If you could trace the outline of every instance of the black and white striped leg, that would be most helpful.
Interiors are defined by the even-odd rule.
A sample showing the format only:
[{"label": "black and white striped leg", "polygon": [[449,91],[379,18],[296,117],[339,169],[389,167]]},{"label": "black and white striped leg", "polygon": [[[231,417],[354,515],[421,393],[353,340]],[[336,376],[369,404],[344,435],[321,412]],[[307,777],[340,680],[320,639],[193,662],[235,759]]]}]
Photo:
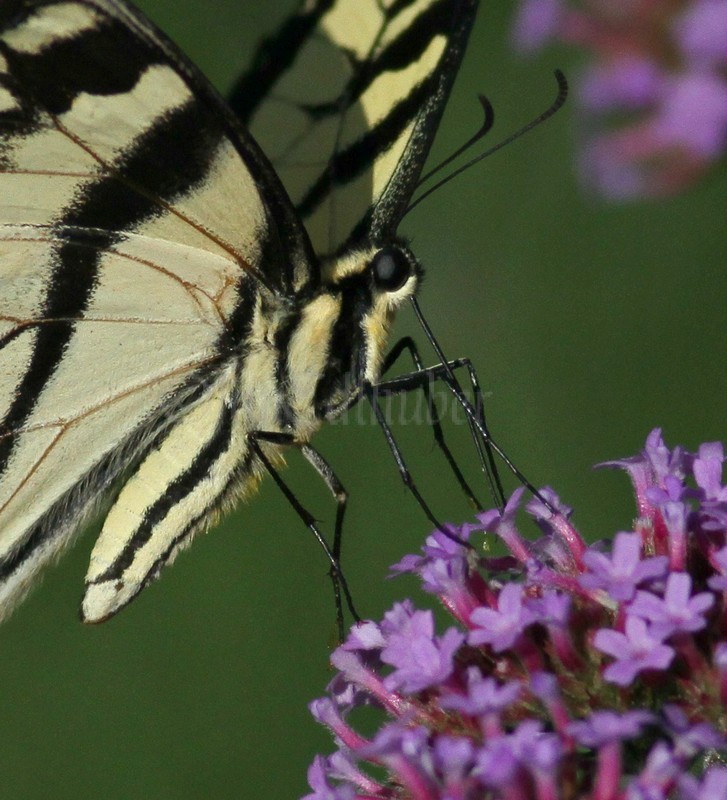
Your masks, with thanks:
[{"label": "black and white striped leg", "polygon": [[[343,601],[356,622],[361,620],[355,608],[351,594],[340,564],[343,523],[348,499],[348,494],[331,467],[321,454],[308,444],[298,442],[292,435],[279,432],[256,431],[248,434],[248,439],[253,450],[304,524],[310,529],[324,552],[330,564],[330,575],[332,582],[336,607],[336,617],[339,640],[343,640],[344,634]],[[323,480],[336,501],[337,507],[333,547],[330,546],[322,534],[314,517],[302,504],[272,464],[261,446],[261,442],[268,442],[279,445],[297,447]]]},{"label": "black and white striped leg", "polygon": [[[439,409],[431,389],[432,380],[425,380],[420,386],[426,401],[429,418],[436,444],[443,454],[462,491],[474,508],[479,510],[483,507],[464,477],[450,449],[445,440]],[[424,368],[417,346],[413,339],[407,336],[399,340],[392,348],[384,360],[381,375],[385,375],[405,350],[409,353],[417,373],[421,373]],[[378,392],[380,384],[377,384],[376,388]],[[479,439],[475,439],[478,446],[479,446]],[[390,396],[396,392],[389,392]]]}]

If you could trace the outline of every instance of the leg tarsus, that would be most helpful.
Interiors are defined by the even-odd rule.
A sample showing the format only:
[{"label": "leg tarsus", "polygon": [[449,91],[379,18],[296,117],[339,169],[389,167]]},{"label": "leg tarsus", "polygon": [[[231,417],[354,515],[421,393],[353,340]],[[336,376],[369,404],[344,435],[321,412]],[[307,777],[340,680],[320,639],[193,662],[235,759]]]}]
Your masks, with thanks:
[{"label": "leg tarsus", "polygon": [[[355,621],[360,621],[360,617],[356,611],[348,585],[340,566],[340,557],[342,538],[342,528],[348,496],[343,486],[328,463],[312,446],[297,441],[291,435],[279,432],[256,431],[248,434],[248,440],[253,450],[299,517],[312,532],[325,553],[330,565],[329,573],[333,584],[339,639],[344,640],[343,599]],[[268,442],[284,446],[298,447],[306,459],[323,479],[337,503],[336,526],[334,537],[334,546],[330,547],[319,529],[315,519],[301,503],[273,465],[261,446],[261,442]]]}]

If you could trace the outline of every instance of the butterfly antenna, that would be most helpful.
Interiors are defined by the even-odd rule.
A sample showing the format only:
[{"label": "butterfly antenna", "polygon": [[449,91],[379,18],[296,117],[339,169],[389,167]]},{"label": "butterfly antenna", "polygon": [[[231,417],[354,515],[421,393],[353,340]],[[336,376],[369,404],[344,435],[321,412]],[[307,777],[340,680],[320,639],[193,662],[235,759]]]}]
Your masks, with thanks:
[{"label": "butterfly antenna", "polygon": [[495,118],[494,109],[488,98],[484,95],[478,95],[478,99],[482,107],[484,115],[483,123],[480,128],[472,137],[436,166],[421,176],[417,184],[417,188],[434,176],[474,145],[487,134],[489,133],[494,124]]},{"label": "butterfly antenna", "polygon": [[[409,213],[425,199],[443,186],[480,161],[519,138],[551,117],[564,105],[568,94],[568,83],[563,73],[559,70],[555,70],[554,74],[558,85],[558,93],[552,104],[541,114],[497,144],[478,155],[437,182],[412,202],[407,208],[403,216]],[[485,122],[477,134],[443,162],[428,173],[419,181],[419,185],[440,170],[467,149],[492,128],[492,121],[487,128],[488,116],[487,108],[490,104],[485,98],[480,97],[486,116]],[[490,118],[494,122],[494,113]]]}]

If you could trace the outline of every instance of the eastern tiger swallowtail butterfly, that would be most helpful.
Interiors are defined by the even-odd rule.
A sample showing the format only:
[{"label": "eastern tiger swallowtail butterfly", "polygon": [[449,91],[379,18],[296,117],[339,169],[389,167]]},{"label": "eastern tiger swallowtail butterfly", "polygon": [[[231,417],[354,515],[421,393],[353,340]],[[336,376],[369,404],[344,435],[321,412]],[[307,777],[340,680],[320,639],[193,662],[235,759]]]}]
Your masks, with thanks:
[{"label": "eastern tiger swallowtail butterfly", "polygon": [[[380,379],[388,330],[397,309],[416,292],[421,268],[396,231],[415,189],[475,17],[477,0],[310,0],[261,46],[228,105],[178,49],[126,0],[1,0],[0,5],[0,615],[6,615],[47,561],[58,553],[114,489],[121,486],[93,549],[81,611],[84,621],[102,621],[131,601],[192,538],[256,485],[267,463],[275,465],[290,442],[305,445],[322,422],[341,413]],[[264,126],[268,132],[264,151],[252,136]],[[333,484],[324,461],[313,464]]]}]

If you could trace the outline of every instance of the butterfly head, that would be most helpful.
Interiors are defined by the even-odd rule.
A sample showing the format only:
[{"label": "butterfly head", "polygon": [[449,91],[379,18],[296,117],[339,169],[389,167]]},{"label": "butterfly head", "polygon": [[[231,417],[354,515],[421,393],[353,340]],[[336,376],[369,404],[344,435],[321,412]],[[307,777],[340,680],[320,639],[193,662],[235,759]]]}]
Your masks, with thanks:
[{"label": "butterfly head", "polygon": [[324,283],[330,291],[345,293],[355,292],[368,296],[372,314],[376,316],[391,314],[407,300],[415,294],[422,277],[423,271],[419,263],[404,242],[396,241],[382,246],[371,244],[361,248],[351,249],[339,257],[330,260],[324,267]]},{"label": "butterfly head", "polygon": [[335,416],[359,396],[358,387],[365,381],[377,383],[387,346],[388,333],[397,309],[415,294],[422,277],[422,268],[404,243],[396,241],[380,246],[373,244],[350,251],[324,265],[324,292],[328,297],[335,298],[337,313],[330,329],[328,368],[317,393],[318,407],[325,417]]},{"label": "butterfly head", "polygon": [[379,339],[384,338],[398,308],[416,293],[423,275],[423,270],[411,251],[403,242],[397,241],[382,246],[372,245],[352,251],[332,262],[329,267],[327,284],[330,290],[340,294],[344,304],[353,302],[357,307],[357,322],[367,335],[367,347],[377,349],[385,343]]}]

